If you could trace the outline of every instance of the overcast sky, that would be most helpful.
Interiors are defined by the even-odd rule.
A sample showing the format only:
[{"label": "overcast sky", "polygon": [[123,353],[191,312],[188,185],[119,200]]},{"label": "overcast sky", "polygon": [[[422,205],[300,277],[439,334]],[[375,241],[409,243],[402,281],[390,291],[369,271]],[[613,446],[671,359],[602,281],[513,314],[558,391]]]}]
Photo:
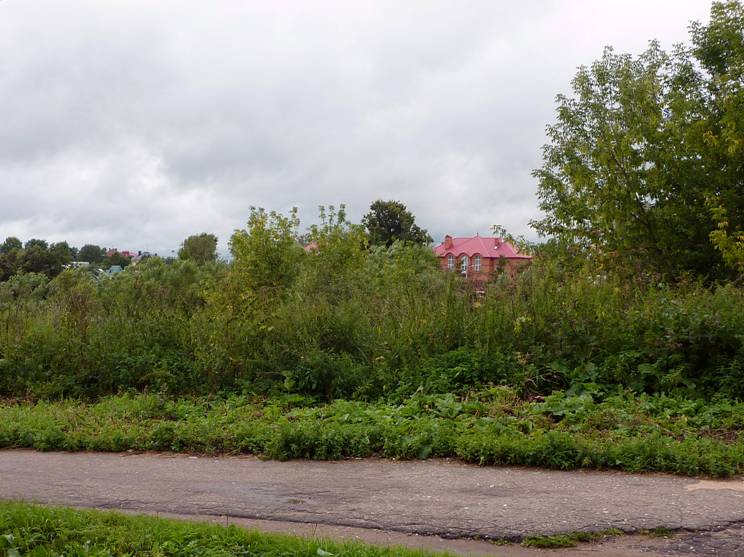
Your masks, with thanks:
[{"label": "overcast sky", "polygon": [[223,251],[233,229],[244,226],[251,205],[283,211],[297,205],[304,226],[315,219],[318,204],[346,203],[352,220],[358,220],[376,198],[402,200],[437,240],[446,232],[457,235],[487,234],[492,223],[535,239],[527,221],[538,216],[532,170],[539,165],[545,125],[553,120],[555,94],[566,91],[578,65],[591,63],[608,43],[619,51],[640,53],[654,37],[666,48],[686,39],[689,20],[708,20],[709,0],[362,1],[93,0],[0,0],[0,236],[34,237],[169,254],[188,235],[205,231],[218,234]]}]

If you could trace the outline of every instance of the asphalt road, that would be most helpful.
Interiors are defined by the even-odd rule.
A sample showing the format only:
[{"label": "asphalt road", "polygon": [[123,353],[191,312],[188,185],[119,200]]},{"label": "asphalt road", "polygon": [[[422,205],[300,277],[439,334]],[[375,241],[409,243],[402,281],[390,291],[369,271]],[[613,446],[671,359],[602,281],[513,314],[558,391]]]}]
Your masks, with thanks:
[{"label": "asphalt road", "polygon": [[[108,508],[136,512],[223,518],[228,520],[258,521],[393,533],[441,536],[445,538],[519,539],[523,536],[617,528],[629,533],[661,527],[697,531],[672,541],[681,545],[692,536],[706,536],[737,551],[737,539],[744,535],[744,479],[713,481],[654,474],[582,471],[566,472],[504,467],[479,467],[448,460],[398,461],[369,459],[331,462],[310,461],[268,462],[251,457],[214,457],[153,454],[45,453],[23,450],[0,451],[0,498],[85,507]],[[676,555],[685,552],[684,547],[668,543]],[[740,548],[744,555],[744,538]]]}]

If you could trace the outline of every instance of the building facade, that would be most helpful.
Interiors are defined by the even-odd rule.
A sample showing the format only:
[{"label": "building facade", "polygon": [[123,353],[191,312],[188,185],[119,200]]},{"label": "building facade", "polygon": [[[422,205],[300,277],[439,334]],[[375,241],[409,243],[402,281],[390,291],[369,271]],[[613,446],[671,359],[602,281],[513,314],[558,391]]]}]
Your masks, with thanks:
[{"label": "building facade", "polygon": [[441,268],[446,271],[457,272],[479,284],[483,284],[498,272],[507,272],[513,275],[519,269],[530,263],[532,257],[518,252],[517,248],[510,243],[500,238],[475,236],[471,237],[454,237],[446,235],[443,242],[434,247],[434,251],[439,259]]}]

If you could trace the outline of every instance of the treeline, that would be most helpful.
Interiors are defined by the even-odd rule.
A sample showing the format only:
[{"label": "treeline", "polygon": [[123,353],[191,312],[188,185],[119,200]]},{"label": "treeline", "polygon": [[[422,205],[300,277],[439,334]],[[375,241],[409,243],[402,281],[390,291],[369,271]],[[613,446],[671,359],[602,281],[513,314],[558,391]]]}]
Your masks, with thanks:
[{"label": "treeline", "polygon": [[509,384],[526,397],[568,388],[576,392],[608,392],[620,386],[639,392],[682,392],[688,396],[744,396],[744,291],[732,285],[706,287],[699,281],[660,283],[641,277],[635,282],[598,272],[591,260],[541,256],[521,275],[495,277],[481,297],[459,275],[441,272],[429,247],[404,241],[370,248],[366,230],[332,211],[308,234],[318,249],[307,251],[298,241],[298,218],[253,210],[247,226],[231,237],[232,262],[165,261],[153,257],[108,280],[96,281],[85,271],[67,270],[52,280],[35,273],[21,273],[0,285],[0,394],[7,396],[56,397],[95,397],[124,389],[153,390],[184,394],[226,390],[250,393],[300,393],[320,398],[399,399],[415,392],[464,392],[480,385]]},{"label": "treeline", "polygon": [[107,255],[107,249],[93,244],[87,244],[80,248],[72,247],[66,241],[51,243],[41,239],[31,239],[24,244],[21,240],[15,237],[8,237],[0,245],[0,282],[7,280],[19,273],[33,273],[42,274],[51,279],[61,273],[64,268],[74,261],[85,262],[95,264],[104,269],[108,268],[114,265],[126,266],[131,262],[131,258],[116,251]]},{"label": "treeline", "polygon": [[0,281],[6,280],[12,276],[20,272],[38,273],[43,274],[50,278],[60,273],[65,265],[72,261],[76,251],[69,246],[67,242],[52,243],[39,239],[32,239],[23,244],[20,239],[13,237],[8,237],[0,245]]}]

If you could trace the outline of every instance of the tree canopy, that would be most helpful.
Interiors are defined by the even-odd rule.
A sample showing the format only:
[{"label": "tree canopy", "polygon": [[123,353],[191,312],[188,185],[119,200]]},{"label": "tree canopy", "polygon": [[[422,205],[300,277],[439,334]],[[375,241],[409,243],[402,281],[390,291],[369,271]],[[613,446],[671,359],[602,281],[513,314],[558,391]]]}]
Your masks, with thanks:
[{"label": "tree canopy", "polygon": [[371,246],[381,245],[390,246],[397,240],[407,241],[418,244],[426,244],[431,243],[432,239],[426,230],[421,228],[415,224],[415,218],[405,205],[398,201],[389,201],[377,200],[371,204],[369,212],[363,217],[362,222],[369,235],[369,242]]},{"label": "tree canopy", "polygon": [[534,173],[538,180],[538,198],[545,217],[532,223],[538,232],[586,248],[607,259],[674,277],[687,271],[713,278],[723,276],[736,266],[737,243],[744,240],[744,118],[744,11],[739,1],[713,3],[709,25],[691,25],[691,46],[679,46],[667,54],[654,41],[640,57],[616,53],[608,47],[600,60],[580,69],[572,82],[573,96],[558,95],[557,121],[546,129],[550,141],[543,149],[543,166]]},{"label": "tree canopy", "polygon": [[104,260],[106,256],[106,250],[97,245],[87,244],[78,249],[78,260],[93,263],[98,263]]},{"label": "tree canopy", "polygon": [[191,260],[200,265],[217,260],[217,251],[218,238],[214,234],[206,233],[202,233],[197,235],[192,235],[184,240],[178,253],[179,258]]}]

